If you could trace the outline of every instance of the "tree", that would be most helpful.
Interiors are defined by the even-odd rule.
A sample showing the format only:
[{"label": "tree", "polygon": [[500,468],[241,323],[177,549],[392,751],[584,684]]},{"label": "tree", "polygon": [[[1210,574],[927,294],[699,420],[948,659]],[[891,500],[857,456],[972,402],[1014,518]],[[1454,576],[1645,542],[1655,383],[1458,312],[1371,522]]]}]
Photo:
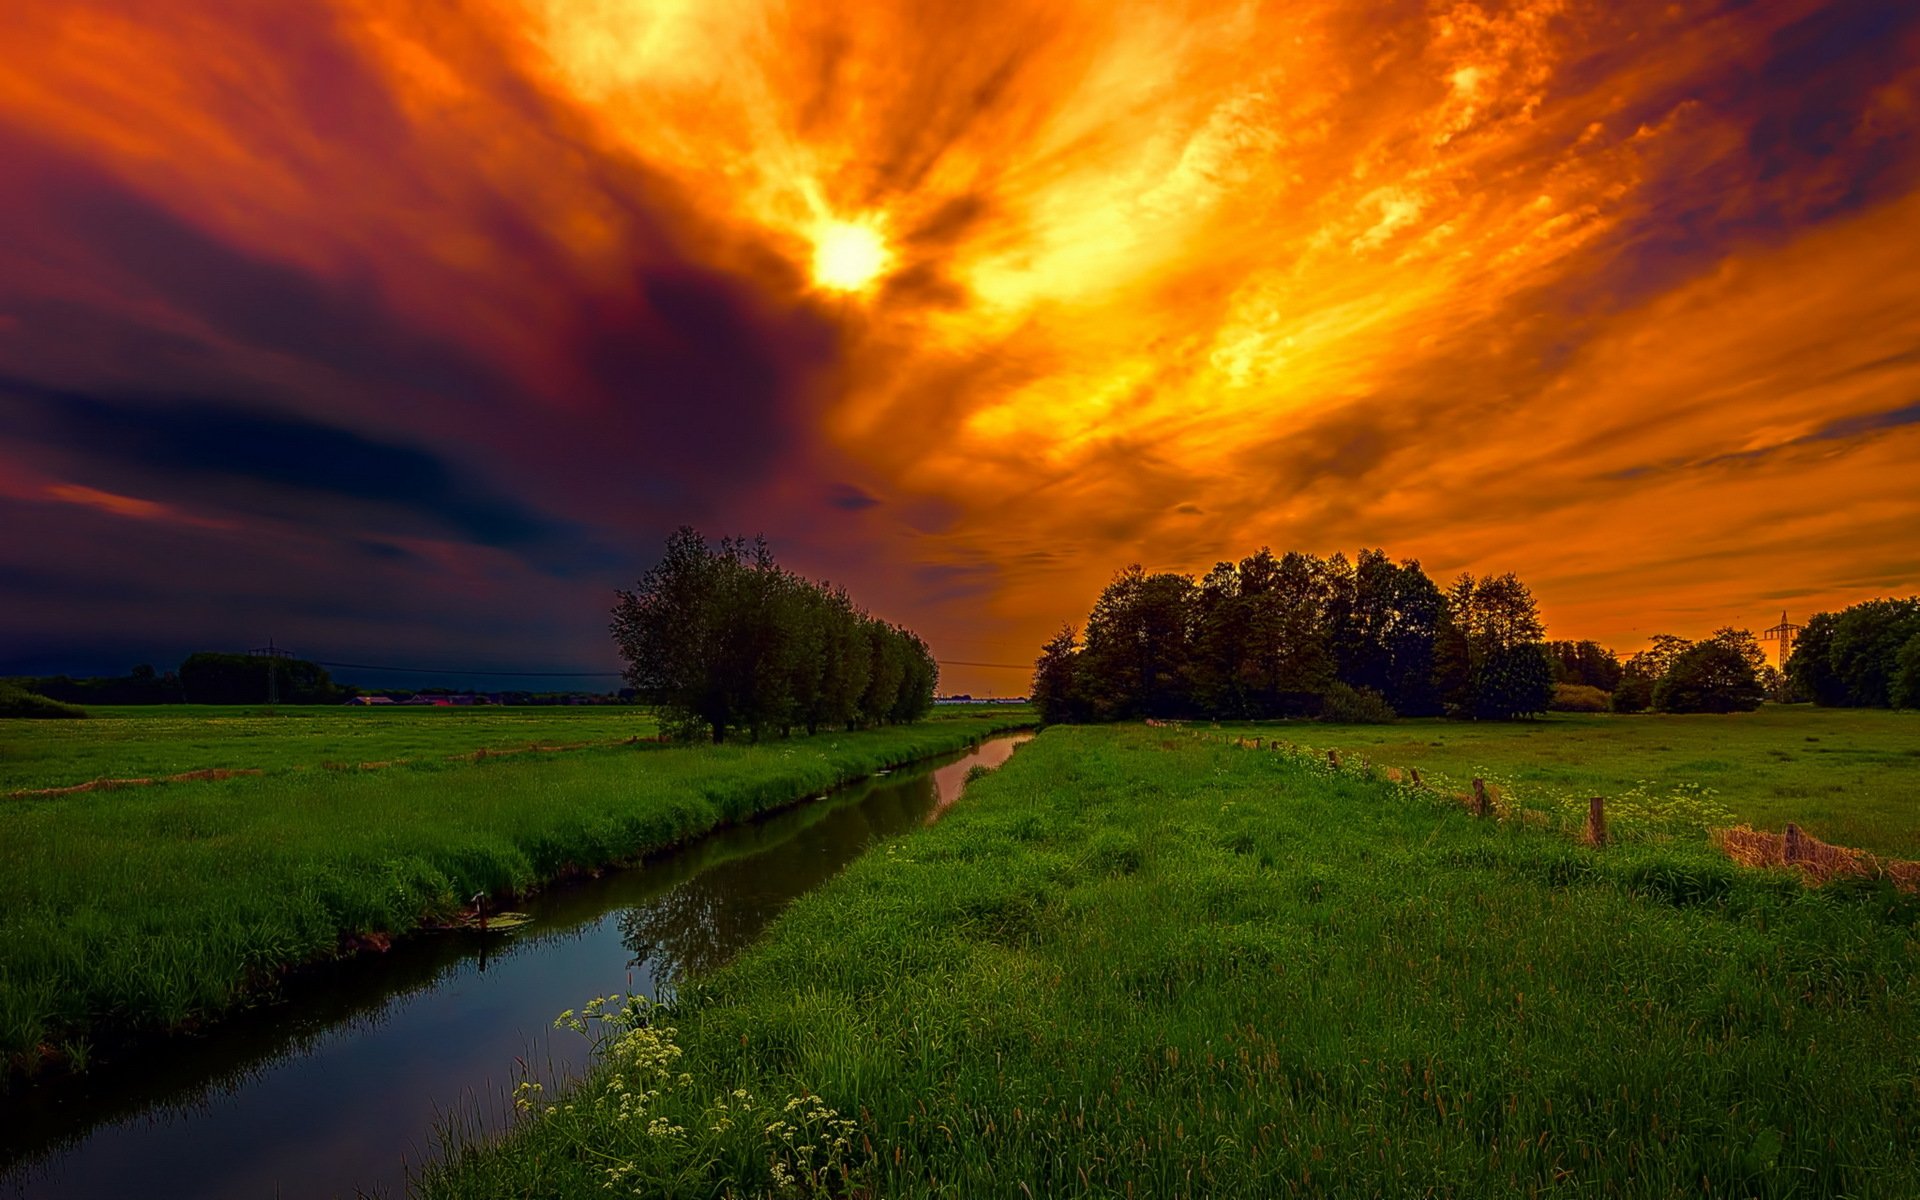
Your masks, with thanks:
[{"label": "tree", "polygon": [[1447,593],[1445,630],[1439,640],[1439,672],[1448,691],[1449,708],[1457,714],[1475,719],[1505,720],[1546,711],[1553,694],[1553,673],[1536,604],[1530,592],[1515,574],[1509,573],[1500,577],[1462,575]]},{"label": "tree", "polygon": [[1075,629],[1070,625],[1063,625],[1058,633],[1044,645],[1036,662],[1031,688],[1032,700],[1045,724],[1073,723],[1086,720],[1087,711],[1079,673],[1080,650]]},{"label": "tree", "polygon": [[1895,667],[1890,686],[1890,702],[1894,707],[1906,709],[1920,708],[1920,631],[1916,633],[1905,642],[1895,656]]},{"label": "tree", "polygon": [[737,730],[757,738],[803,725],[810,733],[826,725],[852,726],[916,720],[930,708],[938,671],[930,651],[918,637],[858,611],[844,591],[814,584],[778,567],[764,541],[728,538],[712,546],[694,530],[684,526],[670,537],[660,562],[645,574],[634,591],[617,593],[611,631],[628,665],[625,677],[640,699],[660,707],[666,726],[683,735],[699,730],[718,743]]},{"label": "tree", "polygon": [[[326,669],[306,660],[251,655],[203,652],[190,655],[179,667],[179,682],[188,704],[264,704],[272,693],[288,704],[313,704],[332,703],[342,699],[343,692],[333,684]],[[275,675],[270,682],[269,670]]]},{"label": "tree", "polygon": [[1552,655],[1556,682],[1596,688],[1604,692],[1612,692],[1617,688],[1623,671],[1622,665],[1614,654],[1594,641],[1552,641],[1547,644]]},{"label": "tree", "polygon": [[1900,599],[1885,598],[1852,605],[1838,613],[1820,613],[1811,618],[1797,639],[1785,669],[1796,690],[1822,705],[1876,707],[1889,707],[1896,703],[1892,690],[1899,670],[1898,657],[1907,643],[1920,632],[1920,598]]},{"label": "tree", "polygon": [[1394,563],[1382,550],[1362,550],[1352,568],[1337,554],[1328,567],[1335,594],[1329,617],[1338,678],[1353,688],[1379,693],[1398,712],[1414,716],[1440,712],[1440,699],[1433,685],[1436,647],[1445,599],[1417,562]]},{"label": "tree", "polygon": [[1650,647],[1633,655],[1625,665],[1624,673],[1638,676],[1651,686],[1666,675],[1677,658],[1694,644],[1690,640],[1667,634],[1659,634],[1652,636]]},{"label": "tree", "polygon": [[1088,620],[1084,654],[1089,695],[1099,715],[1116,718],[1179,715],[1187,704],[1196,599],[1195,585],[1187,576],[1168,573],[1148,575],[1137,563],[1123,571],[1103,591]]},{"label": "tree", "polygon": [[1611,705],[1612,712],[1629,714],[1643,712],[1653,705],[1654,686],[1656,681],[1639,672],[1627,671],[1622,676],[1612,694]]},{"label": "tree", "polygon": [[1717,635],[1692,646],[1678,656],[1654,689],[1654,703],[1662,711],[1676,713],[1725,713],[1757,709],[1765,697],[1754,665],[1734,640]]}]

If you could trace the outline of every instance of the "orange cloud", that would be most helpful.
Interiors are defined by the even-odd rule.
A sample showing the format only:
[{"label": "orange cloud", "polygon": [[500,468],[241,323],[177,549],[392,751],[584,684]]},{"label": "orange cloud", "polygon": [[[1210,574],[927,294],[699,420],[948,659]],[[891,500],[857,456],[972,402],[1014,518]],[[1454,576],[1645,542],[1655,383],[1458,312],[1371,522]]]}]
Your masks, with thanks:
[{"label": "orange cloud", "polygon": [[[344,282],[508,378],[555,415],[649,403],[601,398],[580,325],[615,342],[646,342],[671,303],[632,281],[674,263],[720,274],[755,297],[757,325],[797,340],[793,418],[807,430],[782,461],[702,508],[774,535],[921,628],[952,658],[1018,662],[1127,560],[1195,571],[1264,543],[1323,551],[1376,544],[1445,572],[1517,568],[1540,592],[1557,634],[1629,641],[1660,628],[1688,632],[1920,586],[1910,530],[1920,526],[1920,356],[1920,19],[1873,2],[1626,6],[1590,0],[1257,6],[1210,0],[1139,3],[671,0],[335,0],[316,38],[215,1],[17,6],[0,18],[8,42],[38,48],[0,80],[0,119],[73,154],[227,244],[333,287]],[[249,380],[321,395],[371,421],[402,420],[406,405],[329,382],[332,367],[235,335],[72,248],[73,262],[12,263],[46,295],[111,310],[210,345]],[[456,432],[506,454],[538,436],[476,403]],[[66,499],[139,518],[150,503],[79,488]],[[947,682],[984,691],[1022,681],[965,668]],[[591,508],[592,488],[574,471],[552,488]]]},{"label": "orange cloud", "polygon": [[55,483],[44,487],[43,494],[51,499],[92,509],[115,516],[144,521],[161,521],[215,529],[232,528],[232,522],[195,516],[181,512],[171,506],[153,501],[113,493],[75,484]]}]

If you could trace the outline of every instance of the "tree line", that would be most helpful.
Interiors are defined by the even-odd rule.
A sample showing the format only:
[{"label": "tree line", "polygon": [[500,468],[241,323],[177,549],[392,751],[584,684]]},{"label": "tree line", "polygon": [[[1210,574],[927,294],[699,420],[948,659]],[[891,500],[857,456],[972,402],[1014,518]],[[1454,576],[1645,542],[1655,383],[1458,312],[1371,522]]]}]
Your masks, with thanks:
[{"label": "tree line", "polygon": [[631,591],[618,591],[611,629],[626,666],[625,677],[641,701],[659,706],[664,727],[681,736],[705,735],[717,743],[738,732],[756,739],[769,734],[911,722],[931,709],[939,669],[922,638],[860,610],[843,589],[815,583],[779,567],[763,539],[726,538],[713,545],[688,526],[669,537],[663,557]]},{"label": "tree line", "polygon": [[1875,599],[1847,607],[1839,613],[1821,612],[1810,618],[1796,640],[1784,670],[1796,692],[1822,706],[1920,708],[1920,597]]},{"label": "tree line", "polygon": [[261,704],[273,693],[285,704],[335,704],[355,693],[334,683],[325,668],[307,660],[215,652],[199,652],[189,655],[175,671],[159,672],[149,664],[136,665],[126,676],[73,677],[66,675],[14,678],[10,682],[25,691],[70,704],[88,705],[201,704]]},{"label": "tree line", "polygon": [[1036,663],[1031,693],[1045,721],[1062,722],[1192,716],[1239,719],[1317,716],[1360,721],[1443,714],[1472,719],[1509,719],[1545,711],[1553,696],[1554,675],[1536,602],[1517,575],[1462,576],[1443,591],[1414,560],[1395,562],[1381,550],[1364,550],[1353,560],[1263,549],[1236,562],[1221,562],[1201,578],[1128,566],[1103,590],[1080,633],[1069,624],[1045,644]]}]

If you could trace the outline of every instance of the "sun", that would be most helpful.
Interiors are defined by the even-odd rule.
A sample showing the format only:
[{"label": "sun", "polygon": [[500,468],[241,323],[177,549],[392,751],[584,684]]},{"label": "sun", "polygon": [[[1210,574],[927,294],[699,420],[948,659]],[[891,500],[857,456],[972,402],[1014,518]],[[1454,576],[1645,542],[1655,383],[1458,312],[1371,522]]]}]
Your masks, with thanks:
[{"label": "sun", "polygon": [[815,284],[823,289],[850,292],[863,290],[888,269],[894,258],[875,222],[827,220],[818,225],[813,237],[814,245],[812,273]]}]

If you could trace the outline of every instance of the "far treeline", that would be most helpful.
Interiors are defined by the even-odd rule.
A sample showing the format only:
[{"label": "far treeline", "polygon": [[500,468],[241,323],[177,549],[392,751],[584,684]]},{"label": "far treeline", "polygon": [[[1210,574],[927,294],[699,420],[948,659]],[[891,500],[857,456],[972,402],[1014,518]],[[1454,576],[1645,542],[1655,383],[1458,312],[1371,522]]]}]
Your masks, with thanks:
[{"label": "far treeline", "polygon": [[1354,560],[1292,552],[1279,556],[1264,548],[1236,563],[1222,561],[1197,582],[1189,576],[1127,567],[1104,589],[1087,621],[1083,643],[1070,625],[1045,644],[1031,690],[1044,719],[1054,722],[1188,716],[1243,719],[1317,716],[1340,721],[1389,720],[1398,715],[1508,719],[1545,711],[1553,699],[1555,682],[1536,602],[1517,575],[1461,577],[1444,593],[1414,560],[1396,563],[1380,550],[1365,550]]},{"label": "far treeline", "polygon": [[1662,634],[1623,664],[1614,652],[1592,641],[1548,641],[1531,592],[1516,575],[1461,577],[1443,592],[1414,561],[1393,562],[1382,550],[1365,550],[1354,560],[1264,549],[1236,563],[1220,562],[1201,579],[1128,567],[1105,588],[1086,622],[1084,640],[1068,625],[1042,648],[1032,684],[1034,702],[1050,723],[1159,717],[1242,719],[1312,717],[1349,722],[1427,716],[1504,720],[1553,711],[1746,712],[1769,700],[1813,699],[1822,704],[1920,705],[1920,603],[1878,600],[1810,621],[1783,679],[1748,630],[1726,627],[1697,642]]},{"label": "far treeline", "polygon": [[269,696],[268,671],[274,672],[273,690],[281,702],[292,704],[336,704],[356,692],[336,685],[322,666],[306,660],[203,651],[188,656],[175,671],[159,672],[149,664],[136,665],[126,676],[72,677],[64,675],[16,678],[6,682],[25,691],[68,705],[262,704]]},{"label": "far treeline", "polygon": [[628,666],[625,676],[642,702],[658,706],[663,727],[681,736],[704,735],[719,743],[737,732],[750,737],[911,722],[931,710],[939,670],[926,644],[916,634],[873,617],[855,605],[843,589],[814,583],[778,567],[763,539],[726,538],[713,546],[689,526],[670,536],[664,557],[631,592],[619,591],[611,631]]}]

